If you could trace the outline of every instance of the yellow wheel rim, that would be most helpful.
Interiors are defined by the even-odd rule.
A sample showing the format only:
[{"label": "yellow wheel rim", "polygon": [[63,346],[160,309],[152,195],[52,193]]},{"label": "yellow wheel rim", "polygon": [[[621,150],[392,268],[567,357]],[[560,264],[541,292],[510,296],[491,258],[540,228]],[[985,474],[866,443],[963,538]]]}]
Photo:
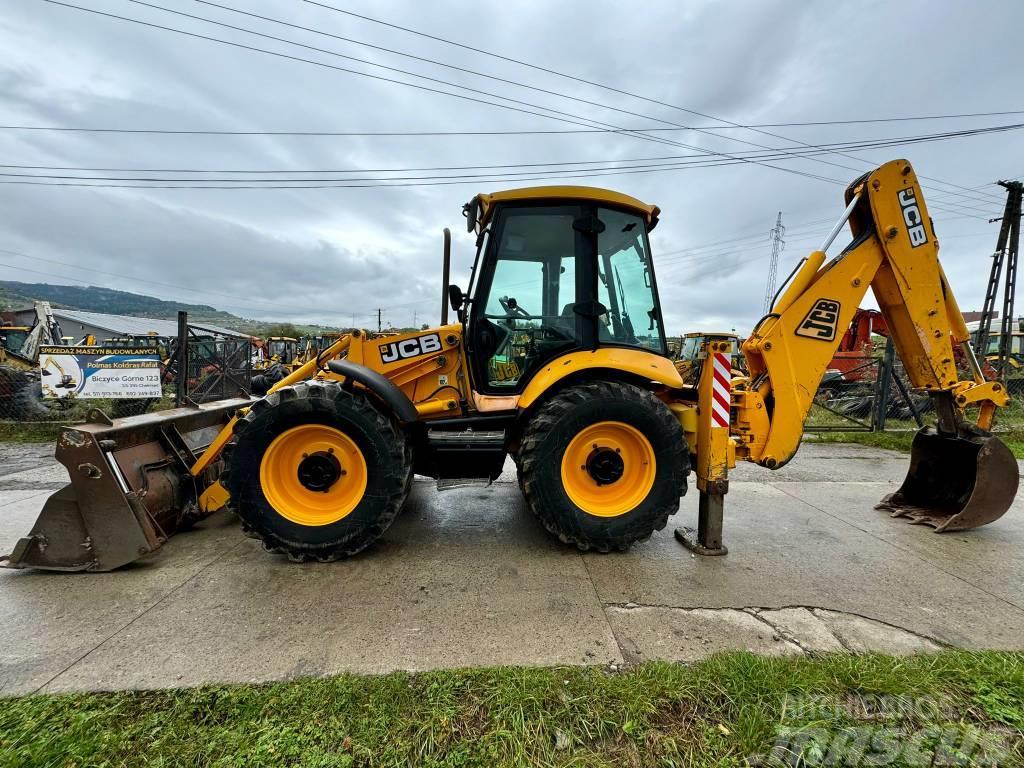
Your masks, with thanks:
[{"label": "yellow wheel rim", "polygon": [[574,504],[589,514],[601,517],[615,517],[631,511],[645,499],[654,484],[656,465],[654,450],[647,438],[637,429],[625,423],[613,421],[603,421],[585,427],[571,441],[563,454],[561,472],[563,487]]},{"label": "yellow wheel rim", "polygon": [[292,522],[306,526],[323,526],[339,521],[351,513],[363,497],[367,486],[367,466],[361,450],[347,435],[335,428],[318,424],[308,424],[291,428],[276,437],[265,451],[260,467],[260,483],[265,497],[278,514]]}]

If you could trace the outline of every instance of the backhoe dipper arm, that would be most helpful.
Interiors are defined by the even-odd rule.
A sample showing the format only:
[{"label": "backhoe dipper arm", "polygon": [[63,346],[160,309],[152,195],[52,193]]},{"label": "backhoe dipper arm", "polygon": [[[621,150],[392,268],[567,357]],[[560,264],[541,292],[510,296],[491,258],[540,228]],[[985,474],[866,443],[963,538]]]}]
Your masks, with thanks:
[{"label": "backhoe dipper arm", "polygon": [[[723,555],[722,530],[728,471],[737,460],[747,460],[775,470],[795,456],[815,393],[867,289],[871,287],[912,387],[930,393],[936,408],[938,428],[924,427],[914,438],[908,475],[899,489],[883,498],[876,508],[935,528],[936,532],[964,530],[992,522],[1009,510],[1018,486],[1018,464],[1007,447],[988,431],[996,408],[1009,402],[1003,385],[985,380],[970,345],[967,329],[938,258],[938,244],[917,178],[907,160],[886,163],[846,188],[846,212],[821,247],[807,257],[780,298],[742,345],[749,375],[728,379],[728,339],[709,339],[695,403],[675,405],[696,456],[695,466],[700,497],[697,530],[676,529],[676,536],[689,550],[702,555]],[[840,255],[826,263],[826,250],[848,221],[854,239]],[[961,344],[971,368],[972,381],[959,381],[952,345]],[[978,404],[977,426],[965,422],[963,409]],[[687,421],[696,421],[696,429],[686,429]]]},{"label": "backhoe dipper arm", "polygon": [[[938,258],[938,244],[917,178],[907,160],[890,161],[851,184],[846,191],[847,211],[822,248],[810,254],[774,307],[741,346],[749,369],[749,381],[737,383],[736,390],[738,455],[772,469],[785,465],[797,451],[809,409],[824,373],[869,286],[885,318],[891,338],[913,387],[930,392],[935,400],[941,433],[956,434],[963,421],[962,407],[972,403],[981,404],[978,426],[989,429],[995,408],[1009,402],[1001,384],[985,381],[969,343],[969,335]],[[825,250],[848,218],[854,238],[848,247],[826,264]],[[973,369],[973,381],[959,381],[952,344],[962,344]]]}]

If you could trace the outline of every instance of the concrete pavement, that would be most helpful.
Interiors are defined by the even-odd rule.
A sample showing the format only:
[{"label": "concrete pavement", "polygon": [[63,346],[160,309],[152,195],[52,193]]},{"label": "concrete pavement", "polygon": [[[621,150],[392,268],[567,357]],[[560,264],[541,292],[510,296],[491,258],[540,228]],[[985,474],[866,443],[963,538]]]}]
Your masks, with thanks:
[{"label": "concrete pavement", "polygon": [[[907,456],[858,446],[807,443],[792,464],[774,473],[751,466],[735,470],[727,499],[724,558],[696,558],[674,541],[672,527],[696,523],[696,493],[687,496],[669,527],[627,553],[583,556],[548,536],[525,509],[511,472],[492,485],[437,492],[431,482],[417,480],[405,512],[377,545],[355,559],[338,563],[297,565],[266,553],[224,513],[171,540],[155,558],[110,574],[64,574],[0,571],[0,694],[192,685],[211,682],[276,680],[299,676],[498,664],[625,664],[655,658],[690,661],[717,651],[745,648],[764,654],[883,651],[914,652],[950,647],[1024,649],[1024,500],[994,525],[971,532],[940,535],[872,510],[874,502],[897,486],[906,471]],[[47,495],[64,483],[63,469],[52,461],[49,446],[0,446],[0,553],[28,531]]]}]

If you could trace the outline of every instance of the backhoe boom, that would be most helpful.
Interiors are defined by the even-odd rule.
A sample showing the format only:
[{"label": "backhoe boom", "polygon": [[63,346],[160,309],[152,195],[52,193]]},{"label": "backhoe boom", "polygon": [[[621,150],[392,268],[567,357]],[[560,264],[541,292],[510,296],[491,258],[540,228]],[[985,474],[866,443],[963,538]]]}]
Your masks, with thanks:
[{"label": "backhoe boom", "polygon": [[[899,491],[883,500],[882,508],[944,530],[971,528],[1002,516],[1016,492],[1018,477],[1015,459],[1001,442],[988,435],[996,408],[1009,404],[1004,385],[985,380],[969,342],[969,333],[938,258],[939,246],[917,178],[909,162],[897,159],[856,180],[846,191],[847,210],[823,246],[808,256],[783,294],[742,345],[749,376],[732,380],[730,448],[702,436],[715,430],[701,430],[697,443],[698,469],[699,488],[722,488],[728,467],[735,464],[727,452],[774,470],[785,465],[797,453],[806,419],[823,376],[869,287],[873,292],[912,387],[931,394],[937,411],[937,430],[926,429],[916,437],[909,476]],[[826,263],[826,250],[847,220],[854,239],[839,255]],[[971,366],[971,380],[961,380],[955,364],[953,345],[961,345]],[[698,409],[703,419],[712,419],[700,389]],[[966,421],[964,407],[979,407],[973,424]],[[705,369],[701,381],[712,375]],[[711,457],[700,461],[702,451]]]}]

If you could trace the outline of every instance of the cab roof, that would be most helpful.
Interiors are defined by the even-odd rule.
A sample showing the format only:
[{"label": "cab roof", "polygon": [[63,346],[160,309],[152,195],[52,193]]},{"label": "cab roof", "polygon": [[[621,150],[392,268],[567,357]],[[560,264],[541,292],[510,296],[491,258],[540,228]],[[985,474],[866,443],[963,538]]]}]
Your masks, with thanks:
[{"label": "cab roof", "polygon": [[479,222],[485,226],[493,215],[494,207],[498,203],[548,200],[564,202],[580,200],[602,203],[612,206],[629,210],[643,217],[651,230],[656,224],[660,210],[656,205],[650,205],[628,195],[603,188],[584,186],[559,185],[530,187],[507,190],[493,193],[480,193],[476,197],[480,205]]}]

